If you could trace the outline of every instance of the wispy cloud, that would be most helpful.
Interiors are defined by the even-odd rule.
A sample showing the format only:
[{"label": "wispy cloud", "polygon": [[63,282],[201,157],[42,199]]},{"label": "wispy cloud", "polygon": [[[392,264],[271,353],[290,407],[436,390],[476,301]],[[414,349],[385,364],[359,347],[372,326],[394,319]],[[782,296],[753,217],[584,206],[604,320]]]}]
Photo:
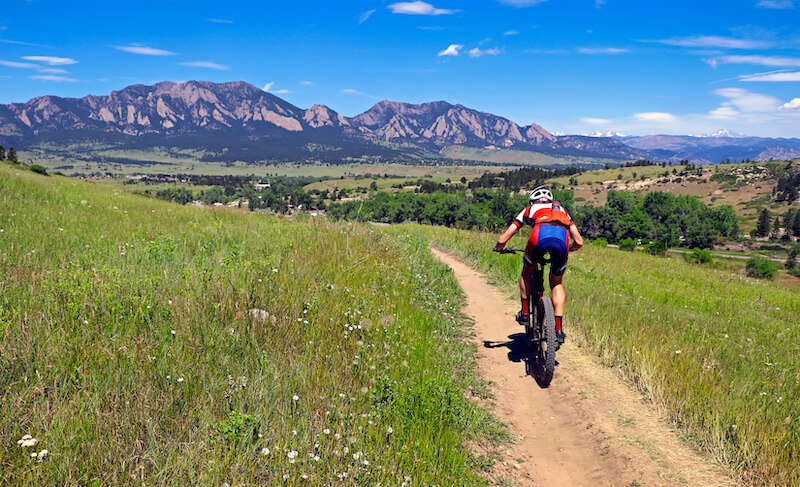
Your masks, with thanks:
[{"label": "wispy cloud", "polygon": [[595,8],[601,8],[602,6],[606,4],[606,0],[595,0]]},{"label": "wispy cloud", "polygon": [[307,81],[308,80],[304,81],[300,81],[299,84],[303,86],[313,86],[315,83],[311,81]]},{"label": "wispy cloud", "polygon": [[414,1],[410,2],[399,2],[388,5],[387,7],[395,14],[424,15],[447,15],[459,12],[458,10],[436,8],[431,4],[421,1]]},{"label": "wispy cloud", "polygon": [[460,51],[464,46],[460,44],[451,44],[444,50],[439,52],[437,56],[458,56]]},{"label": "wispy cloud", "polygon": [[288,94],[293,92],[287,89],[277,89],[279,90],[274,90],[270,91],[270,93],[277,94]]},{"label": "wispy cloud", "polygon": [[743,75],[738,78],[740,81],[751,82],[800,82],[800,72],[796,71],[790,72],[783,70],[782,71],[778,71],[763,73],[758,73],[747,75]]},{"label": "wispy cloud", "polygon": [[756,5],[757,7],[773,9],[790,9],[794,8],[794,0],[760,0]]},{"label": "wispy cloud", "polygon": [[340,90],[340,93],[344,94],[362,96],[374,99],[375,99],[379,98],[375,96],[367,93],[362,92],[358,90],[350,88],[348,88]]},{"label": "wispy cloud", "polygon": [[57,57],[51,56],[22,56],[22,59],[30,61],[40,62],[52,66],[65,65],[69,65],[79,63],[75,60],[70,58]]},{"label": "wispy cloud", "polygon": [[779,106],[779,110],[785,111],[792,110],[800,110],[800,98],[793,98],[792,100],[784,104],[780,107]]},{"label": "wispy cloud", "polygon": [[501,54],[501,50],[498,48],[492,48],[483,50],[479,48],[474,48],[468,51],[469,56],[475,58],[480,57],[486,55],[497,55]]},{"label": "wispy cloud", "polygon": [[122,46],[113,46],[115,49],[130,53],[141,55],[158,56],[165,56],[176,55],[176,53],[169,51],[145,46],[132,44],[134,45]]},{"label": "wispy cloud", "polygon": [[39,68],[38,71],[39,73],[58,74],[66,74],[69,72],[65,70],[58,68]]},{"label": "wispy cloud", "polygon": [[230,69],[228,66],[212,62],[204,61],[194,61],[190,62],[180,62],[176,64],[185,66],[206,68],[220,70],[226,70]]},{"label": "wispy cloud", "polygon": [[264,91],[269,92],[272,87],[274,86],[275,82],[273,81],[265,84],[262,89]]},{"label": "wispy cloud", "polygon": [[772,112],[782,105],[781,100],[772,96],[753,92],[740,88],[722,88],[713,91],[713,94],[720,96],[728,100],[721,105],[735,108],[738,111],[751,113],[768,112]]},{"label": "wispy cloud", "polygon": [[34,75],[29,77],[32,79],[44,81],[63,82],[75,82],[80,81],[76,79],[63,76],[53,75]]},{"label": "wispy cloud", "polygon": [[19,68],[38,68],[39,66],[35,64],[29,63],[25,63],[13,61],[0,60],[0,65],[8,67]]},{"label": "wispy cloud", "polygon": [[15,40],[7,39],[0,39],[0,43],[19,45],[34,47],[49,47],[51,46],[46,46],[44,45]]},{"label": "wispy cloud", "polygon": [[531,6],[545,2],[547,0],[499,0],[500,3],[516,7],[524,7]]},{"label": "wispy cloud", "polygon": [[628,49],[620,48],[578,48],[578,52],[584,54],[617,54],[626,53],[630,51]]},{"label": "wispy cloud", "polygon": [[511,36],[518,35],[520,32],[517,30],[515,30],[511,29],[513,30],[508,30],[503,33],[504,36]]},{"label": "wispy cloud", "polygon": [[359,16],[358,25],[362,24],[368,20],[376,11],[375,9],[370,9],[360,14]]},{"label": "wispy cloud", "polygon": [[235,21],[225,19],[213,18],[206,18],[205,20],[209,22],[223,24],[233,24],[234,22]]},{"label": "wispy cloud", "polygon": [[693,36],[669,39],[652,40],[644,41],[682,47],[698,47],[738,49],[763,49],[771,47],[773,43],[768,41],[751,39],[747,39],[719,36]]},{"label": "wispy cloud", "polygon": [[772,56],[748,55],[733,55],[729,56],[723,56],[716,58],[704,60],[714,68],[719,64],[750,64],[766,66],[773,66],[800,67],[800,58],[796,57]]},{"label": "wispy cloud", "polygon": [[633,116],[634,119],[639,122],[656,122],[660,123],[673,122],[677,120],[676,116],[670,113],[662,112],[644,112],[640,113],[635,113]]},{"label": "wispy cloud", "polygon": [[606,125],[612,123],[613,123],[613,121],[609,119],[602,118],[586,117],[581,117],[578,119],[582,122],[594,125]]}]

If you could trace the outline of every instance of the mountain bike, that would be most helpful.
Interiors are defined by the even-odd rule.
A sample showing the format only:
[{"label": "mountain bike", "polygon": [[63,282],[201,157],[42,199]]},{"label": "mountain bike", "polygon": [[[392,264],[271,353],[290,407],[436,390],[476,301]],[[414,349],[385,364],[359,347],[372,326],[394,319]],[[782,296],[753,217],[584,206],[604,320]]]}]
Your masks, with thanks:
[{"label": "mountain bike", "polygon": [[[552,380],[555,367],[555,356],[558,346],[556,334],[554,308],[550,296],[544,296],[544,284],[543,280],[545,264],[552,262],[542,256],[538,261],[534,263],[533,290],[528,289],[528,303],[536,303],[535,312],[530,312],[528,321],[525,325],[526,342],[528,355],[526,361],[529,367],[529,372],[533,372],[535,377],[542,387],[547,387]],[[521,254],[524,260],[524,249],[514,248],[506,248],[498,252],[505,254]],[[533,364],[536,368],[530,368]],[[537,299],[533,299],[534,295]]]}]

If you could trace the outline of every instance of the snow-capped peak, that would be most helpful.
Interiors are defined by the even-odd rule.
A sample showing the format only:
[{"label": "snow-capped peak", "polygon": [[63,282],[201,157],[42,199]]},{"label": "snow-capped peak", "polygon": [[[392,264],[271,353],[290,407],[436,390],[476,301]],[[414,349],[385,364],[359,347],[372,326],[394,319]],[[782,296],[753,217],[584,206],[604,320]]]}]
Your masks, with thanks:
[{"label": "snow-capped peak", "polygon": [[716,138],[739,138],[746,137],[746,135],[729,130],[725,129],[720,129],[713,133],[705,136],[705,137]]},{"label": "snow-capped peak", "polygon": [[624,137],[625,135],[618,132],[606,131],[608,132],[601,132],[597,131],[589,134],[585,134],[586,136],[593,137]]}]

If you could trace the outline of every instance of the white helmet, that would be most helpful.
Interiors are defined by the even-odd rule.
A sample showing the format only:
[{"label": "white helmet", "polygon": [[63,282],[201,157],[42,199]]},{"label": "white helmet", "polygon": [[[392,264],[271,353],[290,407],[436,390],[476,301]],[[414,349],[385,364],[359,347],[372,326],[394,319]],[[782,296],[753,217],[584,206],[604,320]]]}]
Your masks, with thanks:
[{"label": "white helmet", "polygon": [[553,200],[553,195],[550,189],[546,186],[539,186],[530,193],[529,200],[531,203],[543,201],[552,202]]}]

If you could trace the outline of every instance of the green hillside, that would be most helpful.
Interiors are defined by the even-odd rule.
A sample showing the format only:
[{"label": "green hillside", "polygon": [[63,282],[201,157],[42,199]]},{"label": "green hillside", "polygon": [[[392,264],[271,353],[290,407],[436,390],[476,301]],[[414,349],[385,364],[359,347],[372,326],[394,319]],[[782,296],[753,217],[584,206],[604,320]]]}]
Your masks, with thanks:
[{"label": "green hillside", "polygon": [[[222,485],[327,485],[340,482],[355,485],[480,485],[486,482],[478,467],[492,462],[472,456],[464,444],[489,442],[506,434],[494,420],[466,399],[468,390],[484,390],[472,374],[471,349],[462,342],[457,285],[443,266],[434,262],[417,237],[391,239],[364,229],[307,219],[298,221],[224,209],[197,209],[143,198],[102,185],[40,175],[0,165],[0,437],[0,483],[40,485]],[[20,446],[17,442],[27,434],[39,441],[33,446]]]},{"label": "green hillside", "polygon": [[[568,346],[586,346],[632,381],[658,408],[664,410],[688,438],[740,474],[748,485],[798,485],[800,481],[800,421],[795,400],[800,396],[800,331],[797,318],[800,314],[800,294],[797,287],[776,282],[754,280],[724,265],[688,265],[682,258],[671,259],[589,245],[570,256],[565,282],[568,302],[564,330],[572,338]],[[383,230],[401,236],[408,234],[427,239],[433,245],[459,255],[498,283],[506,283],[507,292],[518,297],[519,259],[490,252],[498,235],[419,225],[386,226]],[[521,247],[518,237],[508,245]]]}]

